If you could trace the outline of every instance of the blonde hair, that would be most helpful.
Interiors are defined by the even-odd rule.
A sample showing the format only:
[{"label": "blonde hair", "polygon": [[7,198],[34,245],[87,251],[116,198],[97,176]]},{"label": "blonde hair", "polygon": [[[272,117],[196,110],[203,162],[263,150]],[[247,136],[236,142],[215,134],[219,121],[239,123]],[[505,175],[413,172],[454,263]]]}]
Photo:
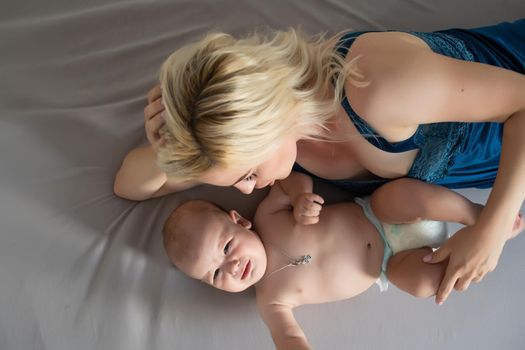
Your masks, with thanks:
[{"label": "blonde hair", "polygon": [[274,32],[271,38],[257,33],[243,39],[235,39],[229,35],[221,33],[209,34],[199,42],[183,47],[170,55],[161,67],[160,79],[166,113],[166,125],[160,130],[167,142],[158,152],[157,164],[169,177],[186,180],[195,180],[212,167],[218,165],[231,165],[251,167],[261,163],[278,147],[283,137],[293,132],[300,138],[321,138],[327,122],[333,115],[335,108],[340,101],[344,83],[347,78],[358,86],[362,77],[356,67],[355,59],[348,64],[334,48],[338,38],[325,39],[321,36],[309,42],[301,32],[291,29],[285,32]]}]

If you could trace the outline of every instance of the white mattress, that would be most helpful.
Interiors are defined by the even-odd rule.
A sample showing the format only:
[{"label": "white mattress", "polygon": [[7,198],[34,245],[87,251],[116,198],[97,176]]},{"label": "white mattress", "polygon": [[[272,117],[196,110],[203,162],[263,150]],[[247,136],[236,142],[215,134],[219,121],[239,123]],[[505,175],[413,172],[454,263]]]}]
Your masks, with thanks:
[{"label": "white mattress", "polygon": [[[0,350],[165,349],[271,349],[271,338],[257,315],[252,292],[235,295],[226,294],[189,279],[171,267],[161,248],[160,229],[165,216],[184,198],[216,198],[223,206],[240,208],[242,213],[250,216],[264,191],[248,198],[232,189],[202,187],[176,195],[140,203],[118,199],[112,192],[113,177],[126,151],[144,142],[142,114],[147,90],[154,84],[159,65],[172,50],[214,28],[241,35],[262,24],[278,28],[301,26],[307,33],[337,32],[346,28],[369,29],[431,30],[457,26],[471,27],[516,19],[525,15],[524,0],[493,1],[433,0],[219,1],[2,0],[0,8]],[[374,288],[349,301],[298,308],[296,315],[315,349],[496,349],[524,349],[525,238],[521,236],[507,244],[497,270],[466,293],[454,293],[445,305],[438,307],[430,300],[416,300],[393,287],[384,295]],[[465,191],[472,199],[485,200],[487,191]]]}]

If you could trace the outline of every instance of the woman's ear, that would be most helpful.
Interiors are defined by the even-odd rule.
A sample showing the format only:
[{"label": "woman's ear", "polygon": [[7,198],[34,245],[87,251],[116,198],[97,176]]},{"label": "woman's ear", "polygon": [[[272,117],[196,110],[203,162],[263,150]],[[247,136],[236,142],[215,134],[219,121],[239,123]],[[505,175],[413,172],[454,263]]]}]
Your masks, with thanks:
[{"label": "woman's ear", "polygon": [[252,224],[251,223],[250,221],[241,216],[238,212],[234,210],[230,210],[229,213],[229,215],[231,219],[234,223],[238,224],[247,229],[251,229]]}]

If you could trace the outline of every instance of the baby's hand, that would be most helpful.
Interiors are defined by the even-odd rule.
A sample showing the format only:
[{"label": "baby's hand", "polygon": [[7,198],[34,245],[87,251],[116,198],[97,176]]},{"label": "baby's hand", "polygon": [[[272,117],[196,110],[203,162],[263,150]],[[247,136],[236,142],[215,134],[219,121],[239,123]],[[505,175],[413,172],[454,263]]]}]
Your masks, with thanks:
[{"label": "baby's hand", "polygon": [[315,224],[319,221],[319,217],[324,199],[320,196],[316,194],[312,193],[302,193],[296,197],[293,203],[293,214],[295,219],[297,223],[305,225]]}]

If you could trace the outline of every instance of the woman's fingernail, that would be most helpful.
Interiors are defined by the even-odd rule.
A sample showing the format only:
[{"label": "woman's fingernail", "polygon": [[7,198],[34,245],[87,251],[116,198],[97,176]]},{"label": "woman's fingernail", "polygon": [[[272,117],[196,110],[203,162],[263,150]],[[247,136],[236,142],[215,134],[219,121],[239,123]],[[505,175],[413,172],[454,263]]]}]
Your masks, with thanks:
[{"label": "woman's fingernail", "polygon": [[424,258],[423,256],[423,261],[426,262],[430,262],[432,259],[432,254],[430,254],[426,255]]}]

